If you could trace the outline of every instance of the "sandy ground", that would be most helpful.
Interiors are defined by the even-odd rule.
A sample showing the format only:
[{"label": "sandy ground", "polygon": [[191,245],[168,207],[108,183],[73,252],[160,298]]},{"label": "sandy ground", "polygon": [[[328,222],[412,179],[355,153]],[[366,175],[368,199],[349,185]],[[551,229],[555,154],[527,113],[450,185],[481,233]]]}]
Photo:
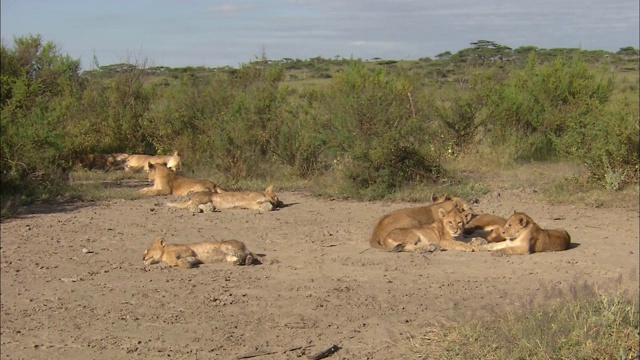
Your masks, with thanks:
[{"label": "sandy ground", "polygon": [[[197,215],[163,206],[170,197],[30,207],[20,216],[1,221],[1,355],[3,359],[230,359],[255,355],[259,360],[305,358],[335,344],[341,348],[330,359],[415,359],[407,344],[438,324],[460,320],[463,314],[499,314],[504,305],[515,307],[532,299],[543,301],[548,289],[566,289],[572,284],[585,281],[602,289],[638,293],[639,245],[638,210],[600,209],[540,204],[524,191],[511,191],[486,195],[474,207],[478,213],[492,213],[506,217],[515,210],[526,212],[545,228],[566,228],[577,245],[568,251],[527,256],[493,257],[488,253],[439,252],[431,254],[387,253],[369,249],[366,241],[377,218],[390,211],[418,204],[321,200],[301,193],[279,193],[287,208],[263,214],[241,209]],[[239,267],[228,263],[210,264],[187,270],[160,266],[144,267],[141,255],[157,234],[164,234],[169,242],[192,242],[210,239],[237,239],[245,242],[253,253],[264,254],[263,265]]]}]

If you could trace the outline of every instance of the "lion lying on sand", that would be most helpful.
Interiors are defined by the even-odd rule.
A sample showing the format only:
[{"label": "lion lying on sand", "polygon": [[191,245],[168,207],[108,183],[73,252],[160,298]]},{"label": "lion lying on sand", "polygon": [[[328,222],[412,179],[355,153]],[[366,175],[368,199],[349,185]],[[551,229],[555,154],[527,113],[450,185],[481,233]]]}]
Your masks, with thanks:
[{"label": "lion lying on sand", "polygon": [[115,153],[107,154],[95,153],[93,154],[86,154],[79,156],[76,162],[77,166],[90,170],[102,170],[109,171],[114,169],[120,166],[128,159],[129,155],[125,153]]},{"label": "lion lying on sand", "polygon": [[244,243],[236,240],[212,241],[188,244],[166,244],[165,239],[159,236],[155,238],[153,242],[149,248],[145,250],[143,257],[143,261],[146,266],[163,262],[171,266],[176,266],[184,268],[191,268],[203,263],[224,262],[231,262],[237,265],[251,265],[258,262],[253,253],[248,250]]},{"label": "lion lying on sand", "polygon": [[571,238],[568,232],[562,229],[548,230],[543,229],[530,217],[524,213],[514,212],[507,220],[505,225],[502,227],[501,234],[506,240],[501,242],[491,243],[481,246],[481,250],[492,250],[492,255],[529,254],[537,252],[558,251],[567,250],[570,246],[571,242]]},{"label": "lion lying on sand", "polygon": [[176,150],[173,155],[141,155],[139,154],[129,155],[124,165],[124,170],[128,172],[129,171],[138,171],[142,170],[149,171],[148,164],[163,164],[168,168],[175,172],[181,168],[181,159]]},{"label": "lion lying on sand", "polygon": [[186,195],[190,192],[209,191],[215,193],[223,191],[210,181],[206,180],[201,180],[188,178],[177,175],[162,164],[156,164],[148,163],[149,172],[148,173],[148,180],[154,182],[153,186],[144,188],[139,190],[142,194],[149,195],[169,195],[182,196]]},{"label": "lion lying on sand", "polygon": [[463,242],[464,223],[464,219],[461,213],[455,208],[447,211],[443,208],[439,208],[438,213],[439,219],[433,223],[415,228],[406,228],[396,229],[390,232],[385,238],[385,243],[386,247],[393,247],[393,251],[407,251],[411,252],[418,251],[452,250],[465,251],[474,251],[478,250],[478,245],[486,244],[485,240],[480,238],[474,239],[469,243]]},{"label": "lion lying on sand", "polygon": [[394,249],[397,244],[393,239],[388,239],[388,235],[394,230],[408,228],[416,228],[434,223],[439,219],[439,210],[443,209],[448,212],[455,208],[462,216],[465,221],[474,215],[473,210],[463,199],[455,197],[451,198],[432,195],[432,200],[439,202],[426,206],[408,208],[397,210],[385,215],[378,220],[369,241],[371,248],[390,250]]},{"label": "lion lying on sand", "polygon": [[278,198],[273,189],[273,186],[269,186],[264,192],[259,191],[223,192],[218,193],[207,191],[201,191],[192,195],[191,199],[185,202],[178,203],[168,202],[166,205],[170,207],[187,208],[191,211],[196,212],[201,210],[208,211],[236,208],[255,210],[261,212],[270,211],[283,205],[282,201]]}]

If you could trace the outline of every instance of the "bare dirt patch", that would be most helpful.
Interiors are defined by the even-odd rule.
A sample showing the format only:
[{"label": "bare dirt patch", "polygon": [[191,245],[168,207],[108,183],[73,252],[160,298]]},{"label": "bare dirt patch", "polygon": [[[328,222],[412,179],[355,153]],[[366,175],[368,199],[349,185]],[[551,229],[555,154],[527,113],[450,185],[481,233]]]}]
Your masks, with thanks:
[{"label": "bare dirt patch", "polygon": [[[29,207],[22,215],[1,222],[1,354],[4,359],[126,359],[167,358],[190,359],[227,359],[257,355],[259,359],[293,359],[322,351],[334,345],[341,347],[331,359],[400,359],[413,357],[403,345],[408,335],[423,334],[437,322],[460,320],[460,314],[488,313],[497,306],[536,298],[548,287],[564,288],[577,281],[586,281],[603,290],[623,290],[638,294],[639,226],[637,209],[599,209],[538,203],[525,190],[487,194],[474,209],[507,217],[514,209],[528,213],[544,228],[567,228],[577,246],[565,252],[536,254],[529,256],[493,257],[488,253],[439,252],[431,254],[387,253],[369,249],[367,241],[376,219],[389,211],[417,204],[321,200],[301,193],[278,193],[288,207],[263,214],[242,210],[197,214],[164,206],[169,197]],[[158,266],[144,268],[141,254],[157,234],[164,234],[169,242],[234,239],[244,241],[252,252],[265,255],[262,265],[239,267],[226,263],[205,265],[188,270]]]}]

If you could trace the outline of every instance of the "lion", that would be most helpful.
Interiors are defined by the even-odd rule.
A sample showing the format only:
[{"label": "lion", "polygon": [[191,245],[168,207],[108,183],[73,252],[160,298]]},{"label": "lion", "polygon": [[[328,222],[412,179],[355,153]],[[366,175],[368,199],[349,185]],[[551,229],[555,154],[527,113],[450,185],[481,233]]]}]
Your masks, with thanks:
[{"label": "lion", "polygon": [[480,238],[474,239],[469,243],[463,241],[463,235],[465,223],[463,215],[455,207],[448,211],[443,208],[438,208],[438,220],[430,224],[421,226],[416,228],[402,228],[391,231],[384,239],[384,247],[394,249],[391,251],[405,251],[409,252],[422,251],[434,251],[438,249],[445,250],[472,251],[477,250],[479,245],[486,244],[485,240]]},{"label": "lion", "polygon": [[543,229],[530,217],[526,213],[515,212],[506,220],[506,224],[502,228],[501,234],[507,241],[486,244],[481,246],[481,250],[491,250],[493,255],[519,255],[530,254],[538,252],[558,251],[567,250],[570,246],[571,242],[571,238],[568,232],[562,229],[547,230]]},{"label": "lion", "polygon": [[193,179],[177,175],[162,164],[158,164],[148,163],[149,172],[148,173],[148,180],[154,182],[153,186],[140,189],[139,192],[146,195],[168,195],[183,196],[192,191],[198,192],[207,190],[214,193],[222,192],[223,191],[210,181],[204,180]]},{"label": "lion", "polygon": [[[439,218],[438,212],[441,208],[447,211],[455,208],[463,217],[468,222],[474,215],[473,209],[463,199],[456,197],[448,199],[439,199],[442,201],[426,206],[400,209],[385,215],[378,220],[374,228],[374,230],[369,240],[370,246],[373,248],[391,250],[389,246],[385,245],[385,239],[390,232],[396,229],[409,228],[416,228],[424,225],[428,225],[438,220]],[[432,194],[432,200],[437,197]]]},{"label": "lion", "polygon": [[148,163],[157,164],[164,164],[168,168],[175,172],[177,172],[181,167],[181,159],[176,150],[173,155],[142,155],[138,154],[130,155],[127,160],[124,166],[125,171],[134,171],[134,172],[142,170],[148,172],[149,170]]},{"label": "lion", "polygon": [[79,156],[79,157],[76,163],[77,166],[90,170],[95,170],[93,169],[109,171],[121,165],[128,159],[129,155],[125,153],[113,153],[107,154],[95,153],[93,154],[86,154]]},{"label": "lion", "polygon": [[163,262],[171,266],[176,266],[184,268],[191,268],[203,263],[222,262],[232,262],[236,265],[252,265],[259,262],[254,254],[249,251],[244,243],[236,240],[212,241],[188,244],[166,244],[164,237],[158,236],[154,240],[150,247],[144,251],[143,261],[146,266]]},{"label": "lion", "polygon": [[488,242],[498,242],[506,240],[501,234],[502,227],[506,224],[507,220],[498,216],[490,214],[481,214],[474,217],[465,225],[464,234],[468,236],[482,237]]},{"label": "lion", "polygon": [[200,209],[207,209],[204,205],[211,204],[211,210],[216,210],[238,208],[256,210],[260,212],[270,211],[283,206],[283,202],[278,198],[273,189],[273,186],[269,186],[264,192],[257,191],[227,192],[214,193],[207,191],[201,191],[194,194],[189,201],[178,203],[168,202],[166,205],[170,207],[184,208],[188,208],[192,211],[196,212]]}]

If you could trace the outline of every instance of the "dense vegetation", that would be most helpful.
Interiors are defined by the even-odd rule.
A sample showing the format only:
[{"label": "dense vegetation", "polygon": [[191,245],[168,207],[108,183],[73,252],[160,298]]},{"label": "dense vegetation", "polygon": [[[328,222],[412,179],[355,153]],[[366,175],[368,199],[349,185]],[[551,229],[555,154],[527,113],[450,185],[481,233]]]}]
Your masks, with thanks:
[{"label": "dense vegetation", "polygon": [[628,47],[614,53],[576,49],[540,49],[530,46],[514,49],[482,39],[456,54],[448,52],[414,61],[333,59],[286,59],[271,61],[264,57],[236,68],[188,68],[146,67],[144,63],[107,65],[83,72],[79,61],[62,53],[56,45],[37,36],[16,37],[13,47],[1,46],[1,175],[3,193],[45,197],[57,194],[60,175],[81,154],[100,152],[157,153],[181,152],[188,169],[205,169],[209,176],[221,177],[229,183],[245,179],[271,179],[275,172],[307,181],[323,177],[335,178],[339,193],[362,198],[379,198],[411,184],[437,181],[447,175],[441,161],[471,153],[510,164],[542,160],[568,159],[585,164],[590,172],[589,181],[613,190],[638,182],[638,113],[638,49]]}]

